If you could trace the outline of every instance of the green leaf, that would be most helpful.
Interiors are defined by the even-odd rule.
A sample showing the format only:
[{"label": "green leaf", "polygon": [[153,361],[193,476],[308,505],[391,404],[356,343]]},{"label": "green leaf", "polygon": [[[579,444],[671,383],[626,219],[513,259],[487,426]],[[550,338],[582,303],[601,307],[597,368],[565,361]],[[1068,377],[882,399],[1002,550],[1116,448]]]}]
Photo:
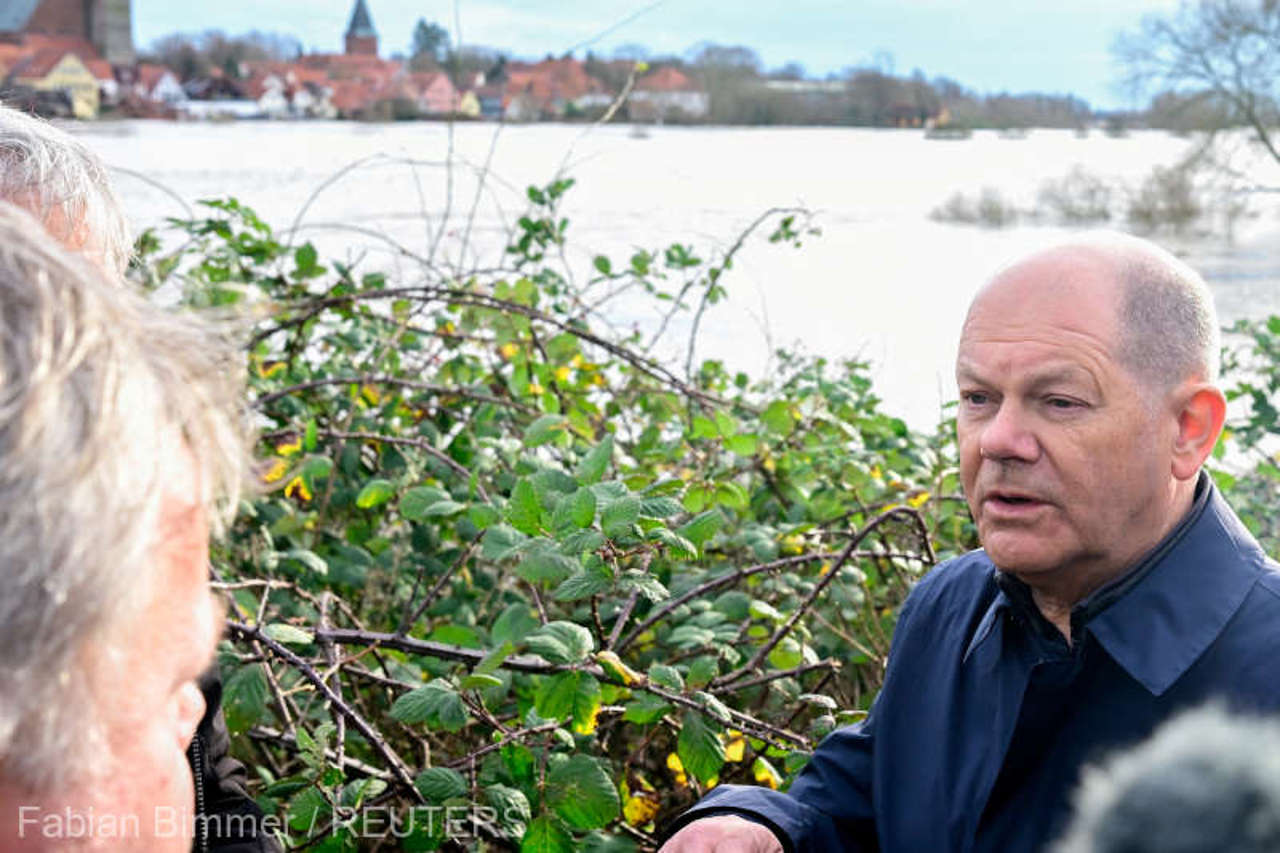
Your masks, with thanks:
[{"label": "green leaf", "polygon": [[464,678],[461,684],[461,689],[466,689],[481,690],[489,688],[502,686],[504,683],[502,679],[485,673],[479,673],[470,675]]},{"label": "green leaf", "polygon": [[698,439],[707,439],[719,437],[715,423],[708,418],[702,415],[696,415],[692,421],[691,438]]},{"label": "green leaf", "polygon": [[681,729],[677,741],[677,753],[685,769],[704,784],[717,776],[726,759],[725,749],[717,733],[698,712],[688,712],[684,715]]},{"label": "green leaf", "polygon": [[558,816],[577,829],[589,830],[605,826],[617,818],[621,810],[620,798],[610,776],[596,759],[582,754],[577,754],[550,770],[547,780],[547,800]]},{"label": "green leaf", "polygon": [[305,568],[319,575],[326,575],[328,571],[328,563],[310,550],[302,549],[292,549],[280,555],[282,558],[295,561],[302,564]]},{"label": "green leaf", "polygon": [[362,488],[357,497],[356,502],[357,507],[364,509],[373,508],[389,501],[395,494],[394,486],[390,481],[383,479],[376,479],[370,481]]},{"label": "green leaf", "polygon": [[776,400],[767,407],[761,415],[761,419],[770,432],[779,435],[785,436],[792,430],[793,420],[790,409],[790,404],[784,400]]},{"label": "green leaf", "polygon": [[684,681],[678,670],[671,666],[665,664],[655,663],[650,665],[648,672],[649,679],[655,684],[679,692],[684,690]]},{"label": "green leaf", "polygon": [[613,538],[617,538],[628,533],[639,517],[640,511],[640,501],[636,496],[629,495],[604,505],[601,515],[601,525],[606,536]]},{"label": "green leaf", "polygon": [[652,518],[667,518],[679,514],[682,509],[681,503],[673,498],[665,497],[645,497],[640,500],[640,515]]},{"label": "green leaf", "polygon": [[589,527],[595,519],[597,501],[594,493],[588,488],[580,488],[572,494],[560,499],[552,519],[553,526],[557,531],[575,527],[580,529]]},{"label": "green leaf", "polygon": [[613,439],[612,435],[607,435],[603,441],[585,455],[579,463],[575,471],[575,477],[584,484],[592,484],[601,480],[612,458],[613,448]]},{"label": "green leaf", "polygon": [[457,732],[465,726],[469,718],[465,705],[453,685],[443,679],[436,679],[426,685],[402,695],[393,703],[390,714],[393,718],[407,724],[426,723],[429,728]]},{"label": "green leaf", "polygon": [[690,663],[687,681],[690,687],[699,688],[706,686],[719,674],[719,669],[717,659],[709,655],[696,658]]},{"label": "green leaf", "polygon": [[574,853],[573,839],[561,821],[552,815],[543,815],[531,822],[520,843],[520,853]]},{"label": "green leaf", "polygon": [[525,833],[527,825],[531,818],[531,808],[527,797],[521,790],[500,784],[492,784],[485,787],[485,799],[496,813],[496,822],[499,828],[511,837],[519,837]]},{"label": "green leaf", "polygon": [[670,593],[663,584],[650,574],[635,570],[628,570],[618,579],[619,587],[625,591],[635,590],[652,602],[662,601],[670,597]]},{"label": "green leaf", "polygon": [[466,509],[468,505],[450,500],[436,502],[426,508],[423,514],[424,518],[446,517],[454,515]]},{"label": "green leaf", "polygon": [[311,632],[295,626],[284,623],[273,623],[265,626],[262,630],[263,634],[279,643],[287,645],[306,645],[312,643],[314,639]]},{"label": "green leaf", "polygon": [[602,693],[600,685],[594,677],[581,671],[573,670],[558,673],[544,678],[536,695],[535,709],[542,717],[559,720],[570,718],[575,731],[581,734],[588,734],[594,731],[596,720],[602,701]]},{"label": "green leaf", "polygon": [[758,436],[751,434],[739,434],[726,439],[725,444],[726,448],[736,455],[745,456],[753,456],[756,452],[759,441]]},{"label": "green leaf", "polygon": [[436,487],[415,487],[406,491],[399,501],[399,511],[402,516],[411,521],[420,521],[426,517],[428,508],[440,502],[450,500],[449,492]]},{"label": "green leaf", "polygon": [[516,572],[523,578],[531,582],[541,582],[551,584],[557,584],[581,570],[581,562],[575,557],[566,555],[560,552],[552,540],[540,538],[529,545],[525,550],[524,559],[516,566]]},{"label": "green leaf", "polygon": [[536,447],[554,440],[566,430],[568,422],[566,417],[562,415],[543,415],[529,425],[524,434],[524,444],[528,447]]},{"label": "green leaf", "polygon": [[333,460],[325,456],[311,456],[302,465],[300,473],[309,490],[315,493],[317,481],[330,477],[334,466]]},{"label": "green leaf", "polygon": [[740,510],[746,509],[749,504],[749,497],[747,491],[739,484],[731,481],[717,484],[715,495],[718,502],[733,509]]},{"label": "green leaf", "polygon": [[260,720],[265,711],[268,694],[268,683],[261,665],[255,663],[239,668],[224,682],[223,707],[228,729],[235,735],[247,730]]},{"label": "green leaf", "polygon": [[696,516],[677,529],[677,533],[692,542],[699,547],[713,536],[721,527],[724,521],[724,517],[717,509],[710,509]]},{"label": "green leaf", "polygon": [[481,550],[482,555],[485,560],[496,562],[507,558],[516,554],[527,540],[526,536],[507,525],[496,525],[488,529],[484,538]]},{"label": "green leaf", "polygon": [[557,587],[553,594],[554,599],[562,601],[574,601],[583,599],[612,589],[614,581],[611,571],[606,564],[598,561],[596,565],[568,578]]},{"label": "green leaf", "polygon": [[803,660],[803,654],[800,644],[790,637],[784,637],[769,654],[768,659],[770,665],[777,669],[789,669],[800,665]]},{"label": "green leaf", "polygon": [[531,482],[526,479],[520,479],[516,484],[512,492],[507,517],[513,527],[528,535],[538,535],[541,531],[541,511],[536,490]]},{"label": "green leaf", "polygon": [[480,530],[485,530],[498,521],[501,517],[500,513],[493,507],[487,504],[472,504],[468,510],[468,518],[474,526]]},{"label": "green leaf", "polygon": [[659,697],[646,693],[640,695],[626,705],[623,715],[623,720],[643,725],[654,722],[659,719],[673,707]]},{"label": "green leaf", "polygon": [[557,547],[561,553],[573,556],[579,556],[586,552],[593,552],[603,546],[606,540],[603,534],[593,529],[586,529],[573,532],[559,539]]},{"label": "green leaf", "polygon": [[684,537],[664,527],[659,527],[649,532],[649,538],[666,546],[668,556],[677,560],[693,560],[698,558],[698,547]]},{"label": "green leaf", "polygon": [[288,808],[287,817],[290,828],[299,833],[309,833],[323,827],[324,817],[330,813],[331,808],[321,792],[316,788],[312,787],[303,791],[291,801]]},{"label": "green leaf", "polygon": [[419,774],[415,780],[415,786],[430,803],[439,804],[451,798],[464,796],[468,790],[468,785],[463,775],[453,769],[441,767],[431,767]]},{"label": "green leaf", "polygon": [[607,276],[611,274],[611,263],[609,258],[603,255],[597,255],[593,260],[593,264],[596,270],[603,275]]},{"label": "green leaf", "polygon": [[516,643],[522,641],[525,636],[536,629],[539,625],[535,612],[529,604],[522,602],[509,605],[498,617],[494,623],[490,634],[492,642],[499,645],[509,642]]},{"label": "green leaf", "polygon": [[526,638],[526,643],[529,650],[554,663],[575,663],[585,660],[594,649],[594,639],[587,628],[568,621],[554,621],[545,625]]}]

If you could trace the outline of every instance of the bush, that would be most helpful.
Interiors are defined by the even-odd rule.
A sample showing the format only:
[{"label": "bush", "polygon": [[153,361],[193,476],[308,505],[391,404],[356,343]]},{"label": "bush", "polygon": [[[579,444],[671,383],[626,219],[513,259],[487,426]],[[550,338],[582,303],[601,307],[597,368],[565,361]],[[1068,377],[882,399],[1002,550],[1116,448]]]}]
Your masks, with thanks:
[{"label": "bush", "polygon": [[[206,216],[179,224],[184,247],[166,255],[153,234],[144,235],[139,273],[152,287],[177,282],[191,305],[260,304],[274,309],[252,328],[247,349],[253,410],[262,426],[263,492],[246,502],[229,539],[215,549],[215,567],[232,606],[222,652],[228,725],[253,743],[262,806],[287,820],[291,843],[352,850],[377,844],[358,817],[366,807],[467,807],[465,835],[540,851],[635,845],[718,781],[787,786],[820,736],[864,713],[879,686],[897,606],[934,559],[972,547],[975,534],[961,500],[948,432],[921,436],[881,410],[863,363],[782,355],[779,376],[757,382],[708,360],[685,371],[649,359],[637,338],[618,339],[593,326],[584,307],[590,289],[631,284],[668,312],[701,313],[723,297],[733,254],[710,261],[680,244],[594,261],[595,278],[576,289],[558,263],[569,225],[557,209],[572,180],[532,189],[503,270],[458,277],[423,264],[419,279],[396,280],[321,260],[312,245],[285,246],[253,212],[234,200],[206,203]],[[399,849],[430,849],[458,838],[457,828],[421,818],[391,843]],[[795,214],[762,218],[774,243],[798,243],[806,230]]]},{"label": "bush", "polygon": [[1111,217],[1112,192],[1110,186],[1102,179],[1077,165],[1060,179],[1046,181],[1041,187],[1037,197],[1039,209],[1055,221],[1074,225],[1107,222]]},{"label": "bush", "polygon": [[1163,228],[1171,228],[1176,231],[1184,231],[1201,217],[1203,209],[1198,199],[1190,169],[1185,167],[1155,167],[1129,201],[1127,215],[1129,224],[1142,230],[1151,231]]},{"label": "bush", "polygon": [[940,222],[960,224],[974,224],[994,228],[1006,227],[1016,223],[1019,217],[1017,209],[999,190],[985,186],[976,197],[971,198],[960,192],[954,194],[941,206],[930,212],[930,218]]},{"label": "bush", "polygon": [[[143,235],[137,272],[150,288],[176,282],[193,306],[263,305],[246,340],[252,410],[261,425],[262,491],[246,501],[230,536],[213,551],[219,587],[230,601],[229,634],[221,649],[227,722],[255,773],[259,803],[288,824],[288,845],[328,850],[453,848],[481,843],[532,850],[632,849],[719,781],[787,787],[825,733],[864,714],[879,687],[898,606],[931,564],[977,545],[959,487],[951,420],[924,436],[880,409],[865,363],[779,354],[779,375],[756,381],[710,360],[683,372],[648,358],[637,336],[618,340],[592,325],[584,305],[592,288],[631,284],[669,312],[701,313],[723,297],[735,249],[711,262],[683,244],[594,261],[595,277],[577,288],[557,265],[569,226],[557,208],[571,180],[532,189],[504,269],[458,277],[424,265],[403,281],[321,260],[312,245],[286,246],[250,209],[233,200],[206,203],[206,216],[177,224],[183,246],[167,255],[153,233]],[[1273,401],[1280,388],[1280,318],[1247,329],[1252,345],[1230,363],[1245,377],[1231,393],[1254,401],[1234,437],[1245,453],[1280,434]],[[1274,550],[1276,466],[1265,458],[1247,472],[1215,474],[1252,529]],[[795,214],[761,217],[774,243],[797,244],[807,230]]]}]

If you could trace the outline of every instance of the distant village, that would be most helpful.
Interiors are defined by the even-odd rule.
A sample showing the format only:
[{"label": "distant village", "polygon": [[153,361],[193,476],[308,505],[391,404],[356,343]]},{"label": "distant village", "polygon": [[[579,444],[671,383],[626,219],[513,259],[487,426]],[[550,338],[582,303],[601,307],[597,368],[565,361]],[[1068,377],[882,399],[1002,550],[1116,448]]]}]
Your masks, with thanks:
[{"label": "distant village", "polygon": [[[131,117],[183,118],[362,119],[449,118],[527,121],[569,118],[602,113],[619,95],[617,88],[588,73],[585,63],[570,57],[533,62],[499,60],[489,69],[452,76],[443,70],[416,70],[409,60],[381,58],[378,35],[366,0],[355,0],[346,31],[344,53],[307,53],[289,61],[247,60],[230,69],[213,66],[202,75],[182,79],[174,68],[138,59],[132,44],[129,0],[5,0],[0,5],[0,98],[46,115],[92,119],[109,112]],[[628,99],[629,116],[638,120],[699,119],[708,115],[708,95],[677,68],[661,67],[638,76]],[[610,78],[627,78],[637,66],[633,60],[606,63]]]},{"label": "distant village", "polygon": [[1213,125],[1216,113],[1197,94],[1161,93],[1145,111],[1100,113],[1070,94],[1020,93],[979,94],[946,77],[926,78],[921,70],[895,75],[891,62],[856,65],[815,80],[796,62],[768,71],[752,48],[700,42],[684,56],[649,57],[643,48],[606,57],[565,55],[526,62],[483,47],[453,48],[444,28],[420,19],[413,34],[413,55],[384,57],[373,15],[377,0],[314,0],[326,3],[351,3],[342,53],[307,52],[291,37],[259,32],[230,37],[216,31],[166,36],[139,52],[133,44],[132,0],[0,0],[0,100],[42,115],[86,119],[121,117],[222,120],[227,119],[484,120],[513,122],[594,120],[617,106],[616,119],[638,123],[703,123],[733,125],[816,125],[921,128],[933,139],[965,138],[973,128],[994,128],[1015,137],[1032,128],[1102,128],[1121,133],[1128,127],[1161,127],[1181,132]]}]

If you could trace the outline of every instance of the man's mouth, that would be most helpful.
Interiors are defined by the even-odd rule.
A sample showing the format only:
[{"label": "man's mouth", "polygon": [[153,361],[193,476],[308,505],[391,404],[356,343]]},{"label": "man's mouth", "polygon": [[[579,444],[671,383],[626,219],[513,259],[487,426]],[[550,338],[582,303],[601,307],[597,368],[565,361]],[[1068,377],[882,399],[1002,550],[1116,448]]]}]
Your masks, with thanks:
[{"label": "man's mouth", "polygon": [[998,516],[1021,517],[1031,513],[1047,505],[1047,502],[1031,494],[1007,491],[991,491],[985,497],[983,503],[986,511]]}]

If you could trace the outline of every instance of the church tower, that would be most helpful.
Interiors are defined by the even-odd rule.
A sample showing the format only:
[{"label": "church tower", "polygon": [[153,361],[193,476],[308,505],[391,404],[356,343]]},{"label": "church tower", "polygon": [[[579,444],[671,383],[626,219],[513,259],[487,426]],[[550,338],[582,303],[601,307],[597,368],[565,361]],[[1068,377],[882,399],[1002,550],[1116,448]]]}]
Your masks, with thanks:
[{"label": "church tower", "polygon": [[378,56],[378,37],[373,25],[365,0],[356,0],[345,37],[345,52],[349,55],[365,55]]},{"label": "church tower", "polygon": [[91,42],[101,56],[113,65],[132,65],[136,59],[132,38],[131,0],[0,0],[0,35],[16,35],[26,33],[82,38]]},{"label": "church tower", "polygon": [[103,57],[114,66],[134,64],[136,58],[132,37],[131,0],[91,0],[90,6],[89,33],[90,39]]}]

